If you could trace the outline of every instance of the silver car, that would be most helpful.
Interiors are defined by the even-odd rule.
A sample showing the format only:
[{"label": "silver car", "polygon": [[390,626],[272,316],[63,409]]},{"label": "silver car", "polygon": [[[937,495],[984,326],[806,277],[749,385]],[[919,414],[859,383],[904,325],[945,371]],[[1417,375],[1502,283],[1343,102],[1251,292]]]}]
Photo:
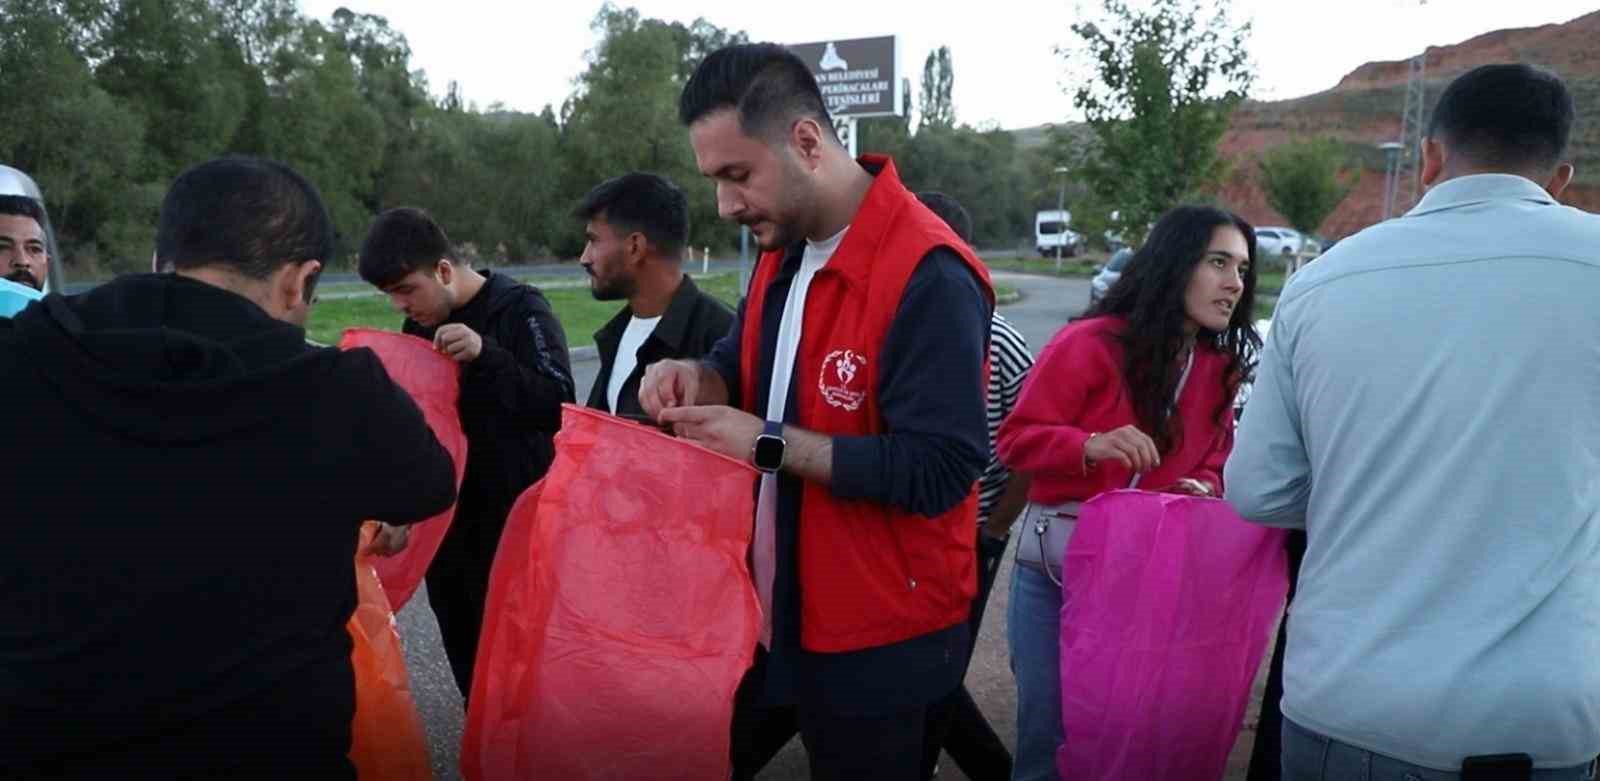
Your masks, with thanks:
[{"label": "silver car", "polygon": [[1107,263],[1101,267],[1091,281],[1090,298],[1090,306],[1098,303],[1119,279],[1123,270],[1134,254],[1132,250],[1127,248],[1122,248],[1113,253]]},{"label": "silver car", "polygon": [[1286,257],[1300,251],[1304,239],[1301,233],[1291,228],[1283,227],[1262,227],[1255,230],[1258,257],[1265,258]]}]

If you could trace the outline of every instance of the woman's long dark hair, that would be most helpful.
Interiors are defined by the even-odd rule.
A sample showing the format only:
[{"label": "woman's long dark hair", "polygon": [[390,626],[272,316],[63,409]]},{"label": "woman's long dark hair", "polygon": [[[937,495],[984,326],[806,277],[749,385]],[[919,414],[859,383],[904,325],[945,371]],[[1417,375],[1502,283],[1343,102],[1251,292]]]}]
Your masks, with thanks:
[{"label": "woman's long dark hair", "polygon": [[1201,328],[1195,343],[1212,345],[1230,358],[1222,379],[1223,401],[1215,412],[1219,425],[1230,412],[1237,388],[1253,375],[1261,340],[1252,323],[1256,282],[1256,241],[1253,226],[1236,215],[1215,207],[1190,205],[1171,209],[1158,220],[1144,244],[1124,268],[1118,281],[1083,317],[1114,315],[1127,320],[1120,337],[1124,353],[1124,386],[1130,395],[1141,430],[1150,435],[1162,452],[1168,452],[1182,440],[1182,425],[1171,405],[1183,368],[1179,360],[1184,348],[1185,298],[1189,283],[1218,227],[1234,226],[1242,233],[1249,248],[1249,267],[1243,276],[1244,290],[1232,313],[1227,330],[1220,333]]}]

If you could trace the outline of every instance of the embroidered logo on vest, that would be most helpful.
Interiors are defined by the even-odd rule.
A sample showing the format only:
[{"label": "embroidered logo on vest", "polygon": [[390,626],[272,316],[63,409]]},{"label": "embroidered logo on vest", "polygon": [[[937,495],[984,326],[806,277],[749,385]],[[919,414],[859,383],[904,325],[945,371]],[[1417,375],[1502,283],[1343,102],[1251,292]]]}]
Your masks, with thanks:
[{"label": "embroidered logo on vest", "polygon": [[852,350],[836,350],[829,353],[822,363],[821,375],[819,379],[819,389],[828,404],[850,411],[858,410],[866,397],[866,392],[860,388],[865,382],[865,377],[860,371],[867,363],[866,357]]}]

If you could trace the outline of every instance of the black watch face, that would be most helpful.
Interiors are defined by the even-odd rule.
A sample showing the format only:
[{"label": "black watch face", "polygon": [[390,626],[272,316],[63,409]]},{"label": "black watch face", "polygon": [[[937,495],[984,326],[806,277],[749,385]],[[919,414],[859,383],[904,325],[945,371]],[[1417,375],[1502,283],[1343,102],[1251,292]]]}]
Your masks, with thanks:
[{"label": "black watch face", "polygon": [[753,460],[757,468],[768,471],[777,471],[782,465],[785,443],[782,438],[769,435],[760,435],[756,441]]}]

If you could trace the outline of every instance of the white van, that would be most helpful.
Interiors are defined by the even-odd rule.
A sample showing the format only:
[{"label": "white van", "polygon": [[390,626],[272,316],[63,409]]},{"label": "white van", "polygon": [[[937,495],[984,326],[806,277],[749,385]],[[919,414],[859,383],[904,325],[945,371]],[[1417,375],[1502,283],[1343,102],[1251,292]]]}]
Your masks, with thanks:
[{"label": "white van", "polygon": [[1059,248],[1062,257],[1071,257],[1076,255],[1082,243],[1082,237],[1070,229],[1071,213],[1065,210],[1043,210],[1036,213],[1035,247],[1040,256],[1053,256]]}]

